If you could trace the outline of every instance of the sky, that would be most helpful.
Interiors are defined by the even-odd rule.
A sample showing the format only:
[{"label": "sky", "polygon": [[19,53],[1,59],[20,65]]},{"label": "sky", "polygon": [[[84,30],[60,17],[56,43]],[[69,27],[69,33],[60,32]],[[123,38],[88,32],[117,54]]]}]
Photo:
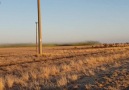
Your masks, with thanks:
[{"label": "sky", "polygon": [[[93,41],[99,41],[103,43],[108,43],[125,42],[129,42],[129,0],[41,0],[42,19],[43,35],[43,43],[69,43],[74,42]],[[35,23],[37,20],[37,0],[0,0],[1,4],[0,5],[0,44],[7,43],[35,43],[35,37],[36,27]]]}]

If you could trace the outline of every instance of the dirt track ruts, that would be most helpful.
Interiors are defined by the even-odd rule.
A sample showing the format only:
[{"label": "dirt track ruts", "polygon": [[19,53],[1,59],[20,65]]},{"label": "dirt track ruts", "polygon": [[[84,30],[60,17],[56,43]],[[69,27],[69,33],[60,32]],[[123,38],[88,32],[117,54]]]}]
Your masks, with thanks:
[{"label": "dirt track ruts", "polygon": [[[51,57],[51,53],[49,54],[38,57],[37,56],[33,54],[33,55],[26,56],[26,53],[25,55],[26,57],[24,58],[29,58],[27,57],[32,58],[25,61],[20,60],[16,62],[17,61],[13,62],[10,62],[11,60],[8,62],[2,63],[4,62],[0,63],[0,67],[4,67],[8,66],[17,65],[29,63],[44,62],[49,62],[53,61],[54,62],[64,58],[68,58],[67,59],[80,56],[87,56],[85,57],[95,56],[104,55],[102,56],[107,55],[111,55],[114,53],[108,53],[104,51],[106,50],[110,50],[110,48],[94,48],[96,49],[92,48],[93,50],[97,50],[96,51],[87,53],[85,53],[85,50],[89,50],[89,47],[88,49],[83,47],[84,48],[80,48],[74,49],[77,50],[81,50],[84,52],[80,54],[80,52],[75,52],[71,50],[74,50],[73,48],[70,49],[69,47],[68,49],[66,48],[63,50],[69,50],[66,52],[71,52],[67,55],[62,55],[64,54],[60,55],[56,55],[56,53],[54,57]],[[15,54],[17,55],[10,55],[6,54],[8,55],[3,54],[5,55],[0,55],[0,59],[2,56],[3,58],[8,57],[24,57],[24,54],[23,56],[19,55]],[[114,52],[116,53],[114,54],[121,53],[121,51],[116,51],[118,52]],[[53,50],[57,50],[57,51],[61,49],[55,49]],[[127,48],[126,48],[127,50],[129,49]],[[117,46],[116,48],[118,48]]]}]

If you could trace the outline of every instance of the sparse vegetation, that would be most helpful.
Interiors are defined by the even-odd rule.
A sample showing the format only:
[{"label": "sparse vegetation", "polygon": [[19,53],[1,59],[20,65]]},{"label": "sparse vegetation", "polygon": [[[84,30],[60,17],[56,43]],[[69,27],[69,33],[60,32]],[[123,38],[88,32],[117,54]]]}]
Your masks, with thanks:
[{"label": "sparse vegetation", "polygon": [[45,47],[43,51],[45,56],[46,57],[36,57],[35,54],[35,48],[31,47],[32,48],[1,48],[0,51],[0,90],[7,90],[11,89],[15,90],[72,90],[76,89],[87,90],[100,90],[98,89],[111,90],[128,89],[129,85],[129,72],[128,74],[129,68],[129,48],[128,46],[124,47],[119,47],[97,48],[88,48],[85,46],[76,46],[76,49],[73,45],[72,47]]}]

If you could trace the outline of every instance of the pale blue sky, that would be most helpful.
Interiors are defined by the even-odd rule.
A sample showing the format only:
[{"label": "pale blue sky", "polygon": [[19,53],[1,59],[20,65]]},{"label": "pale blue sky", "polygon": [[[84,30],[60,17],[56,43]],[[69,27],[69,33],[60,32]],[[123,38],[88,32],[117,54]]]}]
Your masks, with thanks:
[{"label": "pale blue sky", "polygon": [[[77,42],[93,40],[93,41],[108,42],[110,43],[115,42],[129,42],[129,0],[41,0],[43,29],[43,42],[46,43],[52,43]],[[3,43],[34,43],[35,41],[35,21],[37,21],[37,0],[0,0],[1,1],[0,8],[0,44]]]}]

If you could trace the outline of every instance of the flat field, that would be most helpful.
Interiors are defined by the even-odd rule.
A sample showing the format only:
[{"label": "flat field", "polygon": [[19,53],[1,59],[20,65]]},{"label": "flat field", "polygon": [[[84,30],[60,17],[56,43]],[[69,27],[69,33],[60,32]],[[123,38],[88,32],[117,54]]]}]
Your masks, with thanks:
[{"label": "flat field", "polygon": [[0,48],[0,90],[129,90],[129,47],[117,47],[99,48],[95,48],[83,46],[69,46],[65,47],[61,46],[63,47],[44,47],[43,50],[43,56],[37,57],[35,48],[31,47],[17,48]]}]

